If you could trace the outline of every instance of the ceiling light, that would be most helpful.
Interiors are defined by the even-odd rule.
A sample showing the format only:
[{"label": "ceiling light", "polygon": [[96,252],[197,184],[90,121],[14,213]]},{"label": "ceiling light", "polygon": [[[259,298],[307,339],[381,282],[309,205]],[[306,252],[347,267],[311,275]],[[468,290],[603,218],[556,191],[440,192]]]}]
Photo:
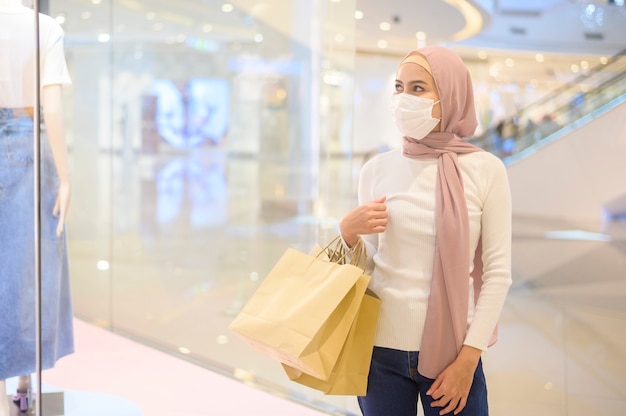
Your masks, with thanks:
[{"label": "ceiling light", "polygon": [[583,60],[582,62],[581,60],[580,67],[584,70],[588,69],[589,65],[589,63],[587,61]]},{"label": "ceiling light", "polygon": [[98,41],[101,43],[105,43],[109,42],[110,38],[110,35],[107,33],[103,33],[98,36]]},{"label": "ceiling light", "polygon": [[262,34],[258,33],[256,35],[255,33],[254,40],[255,42],[260,43],[264,40],[264,36]]},{"label": "ceiling light", "polygon": [[539,53],[538,52],[535,56],[536,61],[539,63],[543,63],[545,60],[545,58],[543,54]]},{"label": "ceiling light", "polygon": [[572,73],[578,73],[580,69],[578,65],[576,64],[572,64],[570,68]]},{"label": "ceiling light", "polygon": [[346,75],[345,77],[345,73],[338,71],[327,71],[323,78],[325,84],[331,85],[334,86],[342,86],[345,81]]},{"label": "ceiling light", "polygon": [[221,8],[222,12],[228,13],[233,11],[234,10],[234,6],[232,4],[228,3],[224,3]]},{"label": "ceiling light", "polygon": [[364,15],[364,13],[362,11],[358,10],[356,10],[354,15],[356,20],[360,20],[363,19]]},{"label": "ceiling light", "polygon": [[105,271],[109,270],[110,266],[109,262],[105,260],[101,260],[97,262],[96,267],[97,269],[101,271]]},{"label": "ceiling light", "polygon": [[603,56],[603,57],[600,58],[600,62],[601,64],[606,65],[608,62],[608,58]]},{"label": "ceiling light", "polygon": [[422,48],[426,46],[426,33],[422,31],[418,31],[417,33],[416,31],[417,46],[416,44],[417,48],[418,49]]},{"label": "ceiling light", "polygon": [[495,78],[499,76],[502,66],[499,62],[497,62],[490,66],[489,70],[489,74],[493,77]]},{"label": "ceiling light", "polygon": [[385,40],[379,40],[377,43],[378,48],[383,49],[387,48],[388,46],[388,42]]},{"label": "ceiling light", "polygon": [[59,13],[55,18],[56,22],[60,25],[62,25],[66,22],[66,18],[65,14]]},{"label": "ceiling light", "polygon": [[597,7],[593,4],[585,5],[587,6],[582,5],[583,9],[580,15],[580,18],[584,25],[589,29],[594,30],[604,25],[604,11],[601,7]]},{"label": "ceiling light", "polygon": [[476,7],[466,0],[443,0],[459,10],[465,19],[465,27],[461,30],[452,36],[452,40],[459,41],[468,38],[478,33],[483,28],[483,19],[481,14]]},{"label": "ceiling light", "polygon": [[283,100],[287,97],[287,92],[284,88],[280,88],[276,90],[275,96],[278,100],[282,101]]},{"label": "ceiling light", "polygon": [[379,28],[384,31],[388,31],[392,28],[391,27],[390,23],[386,22],[382,22],[379,24]]},{"label": "ceiling light", "polygon": [[102,2],[102,0],[92,0],[92,4],[97,5],[101,4]]}]

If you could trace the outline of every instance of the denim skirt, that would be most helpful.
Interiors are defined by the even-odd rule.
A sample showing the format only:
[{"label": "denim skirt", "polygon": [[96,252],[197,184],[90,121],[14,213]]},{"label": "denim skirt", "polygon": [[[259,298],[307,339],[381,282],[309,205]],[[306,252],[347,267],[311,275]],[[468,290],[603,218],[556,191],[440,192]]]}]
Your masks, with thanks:
[{"label": "denim skirt", "polygon": [[[26,117],[15,117],[12,110],[0,108],[0,318],[0,380],[33,373],[36,368],[36,319],[34,201],[34,172],[33,119]],[[58,180],[48,140],[41,134],[40,217],[41,230],[40,247],[41,269],[41,348],[43,369],[52,368],[58,359],[73,352],[72,308],[70,290],[67,245],[64,231],[60,237],[56,236],[57,217],[52,216],[58,188]]]}]

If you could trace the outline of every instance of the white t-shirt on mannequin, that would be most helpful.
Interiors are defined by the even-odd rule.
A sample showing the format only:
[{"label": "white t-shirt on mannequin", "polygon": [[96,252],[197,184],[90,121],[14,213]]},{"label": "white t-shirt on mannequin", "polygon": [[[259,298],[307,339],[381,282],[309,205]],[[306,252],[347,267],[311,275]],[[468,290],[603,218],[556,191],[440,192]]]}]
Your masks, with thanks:
[{"label": "white t-shirt on mannequin", "polygon": [[[0,0],[0,56],[0,61],[11,63],[0,67],[0,107],[7,108],[34,107],[34,62],[35,58],[34,19],[34,11],[22,5],[21,0]],[[52,18],[46,15],[40,15],[40,47],[41,87],[58,84],[63,85],[71,84],[64,56],[63,42],[64,32],[58,23]]]}]

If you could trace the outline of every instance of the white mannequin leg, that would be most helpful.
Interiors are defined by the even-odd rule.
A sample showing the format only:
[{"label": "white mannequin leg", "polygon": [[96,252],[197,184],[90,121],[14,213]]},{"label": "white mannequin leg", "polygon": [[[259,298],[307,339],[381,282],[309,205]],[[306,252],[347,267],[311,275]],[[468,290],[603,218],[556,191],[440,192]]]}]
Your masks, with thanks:
[{"label": "white mannequin leg", "polygon": [[0,380],[0,416],[10,416],[9,402],[7,397],[6,386],[6,381],[4,380]]}]

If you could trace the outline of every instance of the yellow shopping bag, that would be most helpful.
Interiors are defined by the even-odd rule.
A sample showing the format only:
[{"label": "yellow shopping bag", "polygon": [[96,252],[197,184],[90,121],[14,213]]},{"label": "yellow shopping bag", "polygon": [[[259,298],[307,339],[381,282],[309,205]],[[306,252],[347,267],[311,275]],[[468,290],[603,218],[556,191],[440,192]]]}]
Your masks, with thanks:
[{"label": "yellow shopping bag", "polygon": [[372,292],[368,291],[363,298],[358,314],[351,328],[336,364],[327,380],[320,379],[303,372],[286,364],[281,364],[290,380],[323,392],[328,395],[349,395],[362,396],[366,395],[368,378],[380,306],[380,299]]},{"label": "yellow shopping bag", "polygon": [[[328,379],[341,351],[360,306],[370,278],[355,264],[343,264],[346,260],[346,254],[341,255],[341,241],[337,238],[318,254],[306,254],[290,248],[283,255],[228,328],[240,336],[256,350],[303,372],[324,380]],[[362,259],[361,254],[352,257],[352,263],[359,263]],[[360,254],[363,248],[360,243],[356,249]]]}]

